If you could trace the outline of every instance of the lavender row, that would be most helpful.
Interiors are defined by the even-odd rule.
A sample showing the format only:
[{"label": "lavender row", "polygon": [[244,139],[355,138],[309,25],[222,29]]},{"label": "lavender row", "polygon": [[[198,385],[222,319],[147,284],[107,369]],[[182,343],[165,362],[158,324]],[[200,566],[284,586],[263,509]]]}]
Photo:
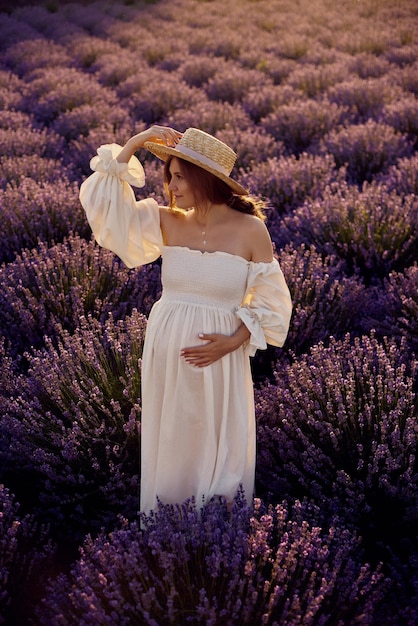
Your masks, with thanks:
[{"label": "lavender row", "polygon": [[[225,504],[208,503],[201,514],[193,501],[177,507],[162,506],[152,518],[145,521],[146,529],[142,534],[136,523],[124,523],[108,539],[103,533],[94,542],[90,539],[85,542],[80,560],[75,564],[68,576],[60,576],[48,589],[45,604],[38,613],[41,624],[125,624],[133,621],[149,625],[186,623],[214,625],[279,624],[291,626],[326,623],[331,619],[343,623],[360,620],[362,624],[372,624],[371,618],[386,587],[381,573],[359,563],[354,555],[359,540],[347,531],[332,527],[324,531],[305,522],[306,517],[312,517],[312,511],[297,502],[292,509],[285,504],[266,508],[257,500],[254,511],[246,508],[244,500],[238,498],[230,515]],[[341,600],[337,609],[334,603],[335,595]],[[72,591],[70,596],[65,591],[70,584]]]},{"label": "lavender row", "polygon": [[[0,15],[0,340],[0,481],[8,486],[1,491],[2,556],[0,560],[0,618],[23,622],[35,609],[39,623],[87,624],[126,623],[141,610],[141,623],[166,623],[251,624],[387,623],[391,626],[417,623],[416,467],[417,235],[417,139],[418,49],[414,32],[415,8],[412,0],[396,4],[344,2],[344,10],[334,11],[325,0],[304,4],[302,13],[294,3],[175,0],[167,3],[63,3],[21,8]],[[222,504],[210,503],[202,520],[194,503],[164,508],[138,530],[141,350],[147,315],[160,290],[159,263],[132,272],[94,244],[77,198],[79,182],[89,173],[89,161],[100,143],[124,140],[151,122],[204,128],[233,146],[239,154],[237,178],[269,201],[268,222],[295,306],[285,350],[268,349],[254,360],[258,436],[257,491],[260,498],[252,512],[239,498],[231,516]],[[162,202],[160,167],[146,156],[147,187],[142,191]]]},{"label": "lavender row", "polygon": [[[309,355],[277,368],[276,381],[260,388],[257,397],[258,437],[257,491],[265,502],[292,502],[297,498],[313,504],[304,509],[303,528],[309,523],[324,529],[336,525],[360,536],[353,557],[357,573],[361,562],[384,563],[389,603],[399,602],[399,590],[413,599],[418,576],[414,559],[417,501],[416,468],[416,401],[414,397],[414,376],[406,351],[393,341],[379,342],[375,337],[363,337],[353,341],[349,338],[313,347]],[[110,317],[104,327],[91,318],[84,319],[80,329],[72,334],[62,331],[57,348],[49,341],[45,350],[29,356],[28,375],[15,376],[12,359],[3,361],[2,375],[7,393],[1,397],[2,421],[2,459],[4,479],[39,519],[49,523],[51,537],[77,545],[85,534],[116,528],[119,515],[135,521],[138,501],[138,440],[140,433],[140,358],[145,319],[135,312],[123,322],[116,322]],[[125,603],[123,581],[133,563],[122,559],[116,573],[109,567],[121,549],[114,531],[115,546],[110,548],[106,535],[89,547],[92,563],[83,558],[75,568],[75,588],[85,593],[85,566],[98,578],[99,587],[91,600],[94,612],[107,610],[109,600],[103,578],[116,576],[113,598],[116,608]],[[206,564],[213,562],[210,550],[195,534],[196,515],[182,520],[182,527],[173,535],[167,524],[178,524],[175,511],[147,521],[150,533],[143,537],[134,527],[129,530],[129,553],[139,545],[172,562],[177,549],[169,542],[167,558],[151,540],[155,533],[167,532],[170,539],[194,537],[190,558],[198,558],[202,549]],[[156,574],[142,587],[144,561],[139,560],[134,580],[138,580],[137,603],[146,609],[148,596],[151,615],[158,615],[159,600],[148,587]],[[298,553],[287,544],[289,568],[299,567],[300,584],[285,590],[287,604],[299,601],[292,595],[302,588],[303,576],[312,577],[310,560],[303,575]],[[51,596],[47,601],[47,613],[61,603],[74,616],[83,611],[83,603],[68,607],[68,596],[61,597],[62,581],[52,584]],[[252,560],[253,576],[269,575],[275,582],[280,574],[269,558],[263,567]],[[183,595],[172,586],[178,579],[175,568],[166,582],[175,597]],[[343,599],[343,590],[352,587],[338,580],[344,573],[337,569],[339,606]],[[273,537],[263,536],[262,551],[271,555]],[[238,623],[249,607],[240,607],[236,620],[225,623]],[[273,615],[283,607],[281,599],[278,607],[267,597]],[[231,597],[237,601],[242,589],[231,588]],[[401,609],[413,619],[413,605]],[[230,606],[225,614],[230,621],[235,614]],[[252,533],[241,538],[246,549]],[[341,550],[341,535],[337,533],[336,550]],[[102,555],[104,541],[112,556]],[[333,564],[327,559],[323,576]],[[236,532],[235,519],[228,532]],[[360,610],[356,603],[346,610]],[[202,609],[211,605],[209,597]],[[85,623],[95,623],[91,615]],[[201,594],[208,582],[202,581]],[[241,564],[247,574],[249,565]]]},{"label": "lavender row", "polygon": [[[59,244],[49,247],[44,243],[30,252],[25,250],[15,261],[0,267],[0,323],[4,340],[9,354],[19,363],[30,345],[32,350],[44,348],[48,339],[55,345],[62,328],[71,333],[80,327],[80,321],[89,315],[103,325],[110,313],[115,320],[122,319],[136,308],[146,315],[161,291],[159,262],[136,270],[127,270],[111,252],[101,249],[93,242],[71,235]],[[361,259],[360,253],[342,260],[332,249],[325,251],[301,243],[297,245],[288,244],[277,254],[290,289],[294,307],[291,327],[284,350],[273,351],[274,356],[299,355],[308,351],[310,346],[327,339],[330,335],[342,338],[349,330],[354,336],[373,330],[381,337],[389,335],[399,340],[403,337],[407,342],[407,348],[411,355],[416,351],[418,339],[416,285],[418,268],[412,265],[402,272],[390,271],[382,282],[370,286],[358,275],[346,275],[349,258],[355,258],[358,264]],[[264,360],[261,352],[255,360],[255,366]],[[329,233],[338,232],[330,227]]]}]

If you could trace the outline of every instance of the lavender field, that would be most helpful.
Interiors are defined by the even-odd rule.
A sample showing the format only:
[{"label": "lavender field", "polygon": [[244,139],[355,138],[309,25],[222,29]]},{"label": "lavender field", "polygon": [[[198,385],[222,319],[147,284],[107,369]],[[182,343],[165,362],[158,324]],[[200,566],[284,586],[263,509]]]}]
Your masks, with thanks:
[{"label": "lavender field", "polygon": [[[201,625],[212,626],[415,626],[418,622],[418,461],[417,456],[418,242],[418,6],[415,0],[123,0],[72,3],[46,0],[33,7],[18,1],[0,15],[0,624],[52,626]],[[140,376],[142,347],[148,312],[161,290],[159,262],[132,270],[94,242],[78,198],[79,184],[90,174],[89,163],[101,143],[123,142],[152,123],[201,128],[233,146],[239,155],[234,177],[269,204],[267,223],[295,305],[285,348],[259,352],[253,360],[258,444],[255,506],[240,493],[231,512],[223,503],[211,503],[202,511],[194,501],[162,507],[139,527]],[[143,193],[164,203],[161,166],[151,154],[139,153],[148,179]]]}]

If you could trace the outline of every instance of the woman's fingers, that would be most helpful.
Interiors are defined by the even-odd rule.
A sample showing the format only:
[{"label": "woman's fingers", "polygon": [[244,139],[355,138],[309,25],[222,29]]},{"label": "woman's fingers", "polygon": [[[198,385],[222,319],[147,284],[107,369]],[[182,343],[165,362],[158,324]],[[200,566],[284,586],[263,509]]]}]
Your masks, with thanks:
[{"label": "woman's fingers", "polygon": [[174,146],[178,143],[182,136],[182,133],[170,127],[155,125],[149,129],[150,136],[150,140],[170,146]]},{"label": "woman's fingers", "polygon": [[197,367],[204,367],[213,363],[224,356],[232,350],[231,337],[221,334],[200,334],[199,338],[207,342],[207,343],[200,345],[185,348],[181,350],[180,355],[186,362]]}]

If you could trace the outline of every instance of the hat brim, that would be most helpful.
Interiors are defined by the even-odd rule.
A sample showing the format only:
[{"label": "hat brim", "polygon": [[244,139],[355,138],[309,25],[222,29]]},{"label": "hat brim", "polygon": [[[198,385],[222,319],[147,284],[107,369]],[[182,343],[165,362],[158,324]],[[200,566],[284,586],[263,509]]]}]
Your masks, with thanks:
[{"label": "hat brim", "polygon": [[174,148],[154,142],[147,141],[144,145],[145,148],[153,154],[165,162],[169,156],[171,156],[185,160],[196,165],[209,172],[227,184],[233,191],[235,193],[239,195],[248,195],[249,192],[240,184],[229,177],[196,158],[182,153]]}]

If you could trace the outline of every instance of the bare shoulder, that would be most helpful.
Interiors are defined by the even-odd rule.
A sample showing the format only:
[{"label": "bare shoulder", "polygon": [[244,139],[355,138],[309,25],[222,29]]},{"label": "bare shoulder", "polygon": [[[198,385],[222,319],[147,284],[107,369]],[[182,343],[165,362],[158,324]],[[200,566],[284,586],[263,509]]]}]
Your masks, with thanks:
[{"label": "bare shoulder", "polygon": [[185,219],[185,212],[181,210],[177,209],[172,209],[168,207],[164,206],[159,206],[160,216],[161,225],[163,226],[171,224],[176,223]]},{"label": "bare shoulder", "polygon": [[245,220],[247,233],[250,238],[251,244],[251,260],[255,262],[271,262],[273,259],[273,248],[271,238],[267,228],[264,222],[256,216],[248,215]]},{"label": "bare shoulder", "polygon": [[185,213],[180,210],[174,210],[168,207],[163,206],[159,206],[160,216],[160,224],[163,237],[165,245],[169,245],[172,240],[176,238],[176,234],[181,226],[184,224],[185,217]]},{"label": "bare shoulder", "polygon": [[166,215],[170,220],[172,217],[177,218],[183,216],[185,216],[185,211],[184,211],[180,209],[173,209],[169,207],[159,205],[159,210],[161,215],[165,217]]}]

